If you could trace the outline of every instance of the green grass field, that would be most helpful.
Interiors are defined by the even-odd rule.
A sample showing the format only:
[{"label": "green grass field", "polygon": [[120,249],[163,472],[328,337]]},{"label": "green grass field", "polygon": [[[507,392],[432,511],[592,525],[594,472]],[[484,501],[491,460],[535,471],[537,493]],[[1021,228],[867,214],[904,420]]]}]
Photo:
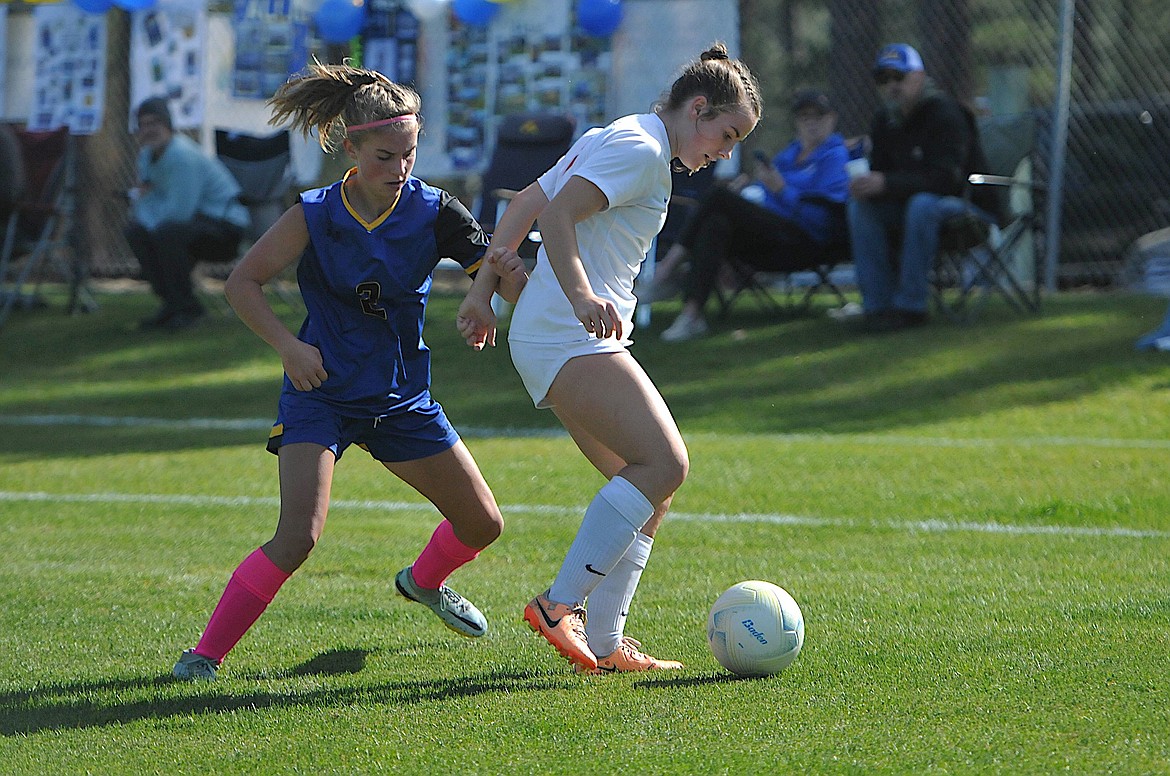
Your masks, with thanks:
[{"label": "green grass field", "polygon": [[[214,685],[172,683],[168,671],[181,650],[194,644],[233,567],[274,530],[277,493],[275,459],[262,450],[279,387],[279,360],[235,319],[223,315],[181,335],[138,334],[133,323],[152,309],[147,295],[107,293],[98,313],[65,318],[55,297],[50,309],[17,313],[0,332],[0,538],[0,772],[7,774],[510,773],[1170,773],[1170,357],[1133,352],[1132,340],[1161,320],[1164,299],[1077,293],[1049,299],[1041,317],[1022,318],[995,307],[970,327],[942,324],[896,335],[862,337],[821,316],[773,321],[746,305],[699,342],[668,346],[656,338],[678,307],[662,304],[634,349],[676,413],[691,450],[692,471],[658,540],[627,627],[651,652],[687,663],[681,674],[580,678],[519,620],[522,604],[549,584],[600,478],[523,392],[503,347],[476,355],[460,344],[452,322],[457,297],[436,297],[428,317],[437,395],[465,436],[505,512],[506,534],[451,581],[486,612],[493,630],[480,641],[463,640],[393,593],[392,576],[415,557],[438,520],[432,509],[357,449],[339,465],[329,526],[318,549],[232,654]],[[806,614],[807,639],[797,663],[775,678],[738,681],[718,666],[705,644],[708,605],[729,585],[754,577],[789,589]]]}]

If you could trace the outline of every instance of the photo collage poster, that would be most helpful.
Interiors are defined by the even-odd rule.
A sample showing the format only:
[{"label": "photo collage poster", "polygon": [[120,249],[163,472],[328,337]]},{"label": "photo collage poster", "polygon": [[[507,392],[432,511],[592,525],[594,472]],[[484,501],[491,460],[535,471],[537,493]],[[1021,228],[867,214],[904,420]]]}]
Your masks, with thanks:
[{"label": "photo collage poster", "polygon": [[236,34],[235,59],[232,78],[232,92],[235,97],[261,99],[267,99],[294,74],[303,70],[307,63],[312,44],[309,25],[310,21],[305,5],[288,0],[235,0],[233,8],[233,25]]},{"label": "photo collage poster", "polygon": [[417,67],[420,30],[418,19],[397,0],[366,0],[366,20],[361,32],[362,66],[382,73],[395,82],[418,88],[418,72]]},{"label": "photo collage poster", "polygon": [[203,120],[203,86],[205,67],[208,18],[206,3],[199,0],[162,0],[151,9],[134,12],[131,16],[131,55],[130,60],[131,82],[131,112],[144,100],[151,97],[166,97],[170,105],[174,127],[180,130],[201,128]]},{"label": "photo collage poster", "polygon": [[455,170],[473,170],[486,164],[497,125],[506,115],[542,110],[570,115],[579,131],[606,123],[606,97],[612,54],[610,40],[587,35],[578,27],[570,0],[551,0],[542,4],[527,3],[515,8],[505,4],[489,26],[462,25],[452,14],[448,56],[448,117],[446,149]]},{"label": "photo collage poster", "polygon": [[33,100],[26,127],[33,131],[45,131],[67,126],[72,134],[85,135],[96,133],[100,128],[104,108],[107,30],[105,15],[89,14],[71,3],[67,4],[37,6],[34,10],[35,48],[36,65],[33,89]]}]

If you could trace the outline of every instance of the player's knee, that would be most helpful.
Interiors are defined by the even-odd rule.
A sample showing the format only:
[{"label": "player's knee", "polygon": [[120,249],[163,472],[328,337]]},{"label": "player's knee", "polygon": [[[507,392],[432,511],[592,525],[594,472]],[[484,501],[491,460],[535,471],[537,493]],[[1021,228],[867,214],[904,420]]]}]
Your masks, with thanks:
[{"label": "player's knee", "polygon": [[689,473],[689,457],[685,447],[680,444],[671,450],[670,454],[665,458],[663,468],[666,487],[671,495],[682,485]]},{"label": "player's knee", "polygon": [[497,509],[485,513],[482,519],[478,521],[477,530],[478,545],[481,549],[492,543],[502,535],[504,524],[503,517]]}]

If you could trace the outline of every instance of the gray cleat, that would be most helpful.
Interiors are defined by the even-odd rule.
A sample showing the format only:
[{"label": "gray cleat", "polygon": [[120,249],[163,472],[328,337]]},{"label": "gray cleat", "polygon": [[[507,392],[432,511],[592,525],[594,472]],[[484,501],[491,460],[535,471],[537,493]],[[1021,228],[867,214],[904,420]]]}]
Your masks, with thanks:
[{"label": "gray cleat", "polygon": [[478,637],[485,635],[487,631],[487,621],[481,612],[469,601],[444,584],[437,590],[421,588],[414,582],[410,566],[397,573],[395,584],[398,593],[409,600],[423,604],[432,610],[443,622],[447,627],[463,636]]},{"label": "gray cleat", "polygon": [[217,675],[218,663],[212,659],[196,654],[191,648],[183,652],[179,661],[175,664],[172,673],[175,678],[183,680],[189,680],[216,681]]}]

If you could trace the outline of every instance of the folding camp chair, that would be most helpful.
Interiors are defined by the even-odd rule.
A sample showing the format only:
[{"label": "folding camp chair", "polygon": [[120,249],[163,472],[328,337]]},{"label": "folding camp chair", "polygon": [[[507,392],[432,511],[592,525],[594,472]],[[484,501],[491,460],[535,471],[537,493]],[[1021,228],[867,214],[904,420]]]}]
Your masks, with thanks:
[{"label": "folding camp chair", "polygon": [[[721,317],[726,317],[737,300],[746,295],[753,297],[760,306],[775,314],[807,310],[819,292],[832,293],[841,306],[848,302],[840,288],[836,273],[841,266],[850,262],[851,254],[845,204],[824,197],[810,195],[806,199],[826,208],[830,215],[829,239],[823,244],[810,244],[808,248],[772,258],[777,270],[761,270],[758,262],[746,257],[731,255],[727,257],[729,283],[715,290]],[[776,293],[784,293],[784,303],[777,299]]]},{"label": "folding camp chair", "polygon": [[71,286],[70,312],[96,307],[96,303],[84,285],[81,271],[70,255],[69,228],[73,205],[75,173],[73,143],[67,127],[47,132],[15,131],[24,175],[20,194],[5,205],[3,246],[0,250],[0,327],[14,308],[38,305],[39,286],[49,273],[43,271],[48,265]]},{"label": "folding camp chair", "polygon": [[[280,217],[286,208],[286,198],[293,184],[289,131],[282,130],[269,136],[261,137],[217,128],[215,132],[217,156],[241,186],[240,200],[249,210],[252,223],[232,255],[222,256],[222,248],[214,248],[205,254],[195,251],[199,263],[213,266],[200,268],[207,274],[226,275],[250,245],[268,230]],[[279,277],[268,285],[291,310],[301,309],[302,303],[295,286],[295,276],[288,272],[289,277]],[[219,293],[213,296],[221,302]]]},{"label": "folding camp chair", "polygon": [[291,156],[289,131],[283,130],[266,137],[258,137],[217,128],[216,133],[216,154],[243,188],[239,199],[250,211],[252,225],[244,237],[253,242],[278,220],[285,210],[285,199],[292,185]]},{"label": "folding camp chair", "polygon": [[[574,121],[564,114],[534,112],[508,115],[503,119],[497,134],[496,144],[487,168],[482,177],[482,192],[478,207],[475,211],[476,217],[485,230],[492,232],[508,201],[521,189],[534,181],[559,160],[572,144],[574,129]],[[538,232],[532,232],[520,247],[519,254],[530,262],[535,260],[536,247],[540,240]]]},{"label": "folding camp chair", "polygon": [[932,298],[935,309],[944,316],[960,322],[969,321],[992,295],[1000,297],[1021,314],[1039,312],[1040,303],[1036,256],[1036,214],[1032,196],[1035,189],[1031,179],[1031,159],[1036,123],[1032,114],[986,117],[979,122],[977,129],[989,168],[969,175],[975,202],[994,215],[998,223],[993,225],[969,212],[944,221],[931,280]]},{"label": "folding camp chair", "polygon": [[[575,126],[572,119],[561,113],[530,112],[507,115],[503,120],[497,133],[496,145],[482,178],[482,192],[474,211],[477,220],[487,232],[493,231],[508,202],[522,189],[534,181],[560,159],[572,144]],[[541,240],[539,231],[533,229],[527,236],[517,251],[531,269],[535,264],[537,248]],[[492,304],[497,314],[502,317],[508,309],[502,298],[494,295]]]}]

